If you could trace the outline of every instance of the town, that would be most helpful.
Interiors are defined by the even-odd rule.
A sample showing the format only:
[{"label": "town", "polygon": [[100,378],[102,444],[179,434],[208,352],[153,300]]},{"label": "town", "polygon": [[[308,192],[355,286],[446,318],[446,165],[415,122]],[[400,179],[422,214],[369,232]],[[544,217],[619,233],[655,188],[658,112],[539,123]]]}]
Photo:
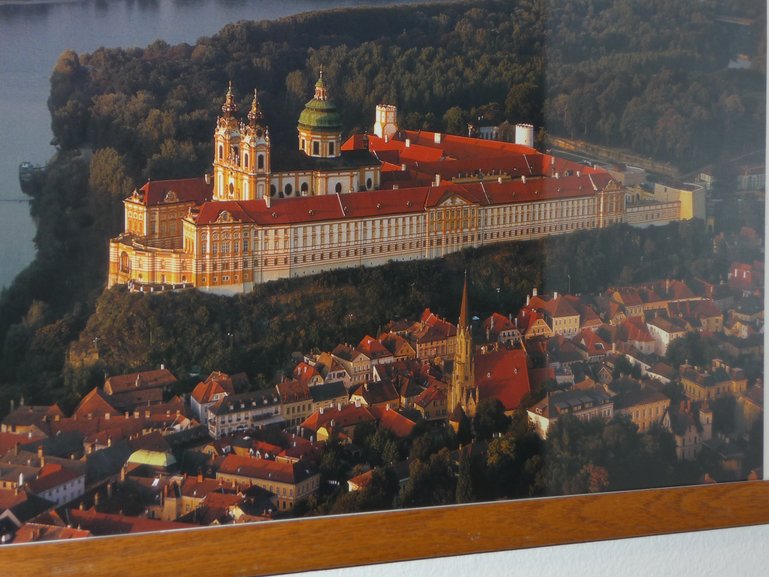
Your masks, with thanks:
[{"label": "town", "polygon": [[[465,276],[463,294],[457,296],[457,324],[426,309],[411,320],[387,320],[381,333],[339,344],[331,350],[294,353],[290,368],[272,387],[254,391],[247,375],[215,371],[186,387],[177,381],[172,367],[111,376],[83,397],[69,416],[56,405],[34,406],[18,399],[0,425],[0,531],[3,541],[16,543],[211,525],[267,521],[298,516],[530,496],[751,478],[758,475],[763,404],[763,262],[732,262],[726,284],[665,278],[644,284],[610,287],[596,294],[539,294],[535,288],[517,310],[500,310],[482,319],[473,315],[472,288]],[[579,435],[585,444],[615,443],[613,449],[627,452],[613,457],[590,456],[573,444]],[[752,230],[744,229],[731,242],[749,247],[758,242]],[[636,462],[649,471],[630,479],[622,477],[638,469]]]}]

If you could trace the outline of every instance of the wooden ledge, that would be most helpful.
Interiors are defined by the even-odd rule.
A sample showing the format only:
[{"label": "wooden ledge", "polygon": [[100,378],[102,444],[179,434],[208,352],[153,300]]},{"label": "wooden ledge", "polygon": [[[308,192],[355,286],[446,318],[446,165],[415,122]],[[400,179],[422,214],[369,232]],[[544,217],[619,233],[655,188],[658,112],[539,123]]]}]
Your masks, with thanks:
[{"label": "wooden ledge", "polygon": [[762,524],[769,523],[769,480],[724,484],[478,504],[239,525],[46,543],[0,546],[0,567],[18,577],[42,577],[48,575],[85,577],[111,575],[153,577],[166,577],[182,571],[220,577],[247,577],[457,555]]}]

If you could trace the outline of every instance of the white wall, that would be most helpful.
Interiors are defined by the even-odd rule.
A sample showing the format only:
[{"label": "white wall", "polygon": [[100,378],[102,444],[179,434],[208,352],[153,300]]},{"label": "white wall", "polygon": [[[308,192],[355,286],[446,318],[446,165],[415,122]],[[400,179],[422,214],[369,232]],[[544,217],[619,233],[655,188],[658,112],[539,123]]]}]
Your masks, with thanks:
[{"label": "white wall", "polygon": [[769,525],[620,540],[604,542],[465,556],[298,574],[303,576],[326,577],[437,577],[473,575],[473,577],[523,575],[542,577],[705,577],[713,576],[762,577],[769,575]]}]

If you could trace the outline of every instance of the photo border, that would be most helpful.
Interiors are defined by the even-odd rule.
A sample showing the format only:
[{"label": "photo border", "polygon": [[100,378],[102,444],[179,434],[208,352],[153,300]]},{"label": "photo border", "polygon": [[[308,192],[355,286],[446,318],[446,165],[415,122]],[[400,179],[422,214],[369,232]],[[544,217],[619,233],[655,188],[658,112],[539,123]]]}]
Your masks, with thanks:
[{"label": "photo border", "polygon": [[47,575],[87,577],[108,575],[162,577],[195,567],[196,574],[223,577],[251,577],[530,548],[765,524],[769,523],[769,481],[740,481],[731,483],[437,507],[279,521],[28,544],[0,546],[0,567],[11,568],[16,577],[41,577]]}]

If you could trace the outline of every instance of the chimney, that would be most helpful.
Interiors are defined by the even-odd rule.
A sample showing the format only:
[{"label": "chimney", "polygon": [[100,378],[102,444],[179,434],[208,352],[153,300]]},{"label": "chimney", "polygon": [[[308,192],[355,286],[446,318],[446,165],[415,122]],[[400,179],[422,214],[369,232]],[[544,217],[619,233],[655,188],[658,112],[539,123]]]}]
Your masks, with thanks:
[{"label": "chimney", "polygon": [[198,484],[203,482],[203,476],[202,469],[199,469],[197,479]]},{"label": "chimney", "polygon": [[523,184],[526,184],[526,176],[524,175],[522,175],[521,179]]},{"label": "chimney", "polygon": [[207,173],[204,175],[205,183],[208,185],[212,184],[211,183],[211,175]]},{"label": "chimney", "polygon": [[112,483],[107,483],[106,488],[108,498],[112,499],[112,492],[113,490]]},{"label": "chimney", "polygon": [[435,176],[435,185],[436,187],[441,185],[441,175],[436,173]]},{"label": "chimney", "polygon": [[45,458],[43,448],[43,446],[38,444],[37,455],[40,460],[40,465],[42,468],[45,464]]},{"label": "chimney", "polygon": [[111,416],[109,412],[105,412],[104,418],[105,420],[109,420]]},{"label": "chimney", "polygon": [[14,449],[14,455],[18,455],[20,450],[21,444],[20,442],[16,442]]},{"label": "chimney", "polygon": [[410,148],[411,144],[411,140],[408,138],[406,139],[405,140],[405,146],[406,148]]},{"label": "chimney", "polygon": [[100,502],[100,496],[99,492],[95,492],[97,493],[94,493],[94,508],[96,508],[99,506]]},{"label": "chimney", "polygon": [[537,287],[534,287],[532,290],[532,296],[534,297],[538,296],[538,291]]}]

